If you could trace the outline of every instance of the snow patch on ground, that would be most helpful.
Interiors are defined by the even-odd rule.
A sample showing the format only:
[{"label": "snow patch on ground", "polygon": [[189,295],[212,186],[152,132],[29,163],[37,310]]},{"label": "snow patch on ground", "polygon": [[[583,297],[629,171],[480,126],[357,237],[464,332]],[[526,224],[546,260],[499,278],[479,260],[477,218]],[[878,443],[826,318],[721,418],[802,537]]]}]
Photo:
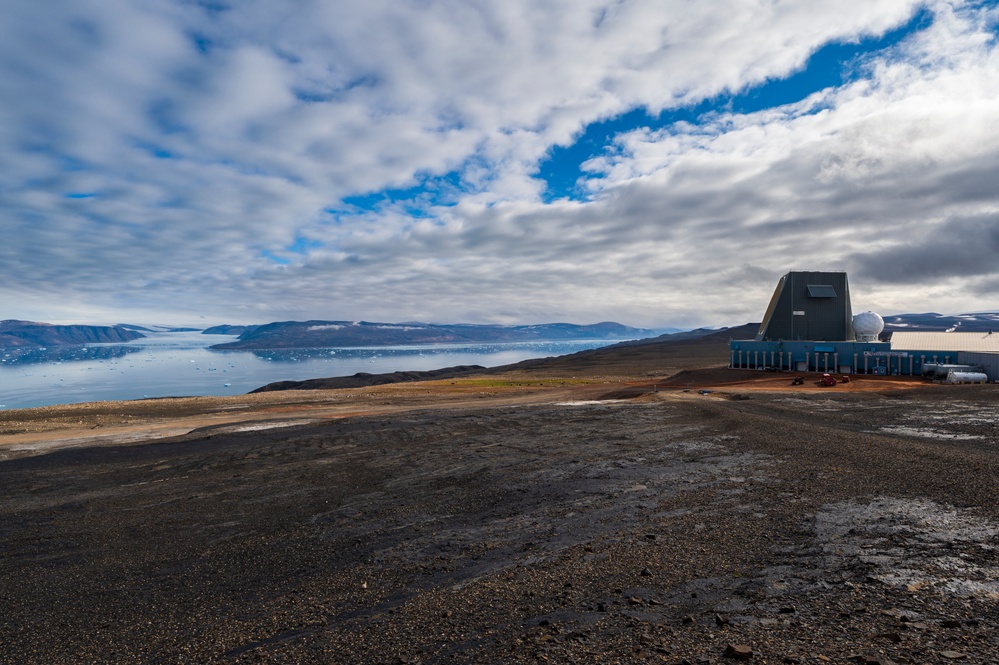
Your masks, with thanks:
[{"label": "snow patch on ground", "polygon": [[257,431],[295,426],[309,424],[317,421],[313,420],[294,420],[290,421],[251,423],[242,425],[231,428],[226,428],[226,432],[240,432]]},{"label": "snow patch on ground", "polygon": [[905,588],[912,592],[929,590],[960,596],[975,596],[999,599],[999,563],[997,557],[999,526],[968,511],[922,499],[913,500],[884,497],[868,503],[848,502],[825,506],[815,517],[816,535],[829,568],[841,568],[856,560],[873,567],[871,577],[892,586]]},{"label": "snow patch on ground", "polygon": [[906,436],[950,440],[964,440],[981,439],[985,437],[979,435],[949,432],[945,432],[928,428],[922,428],[902,426],[884,426],[879,428],[881,432]]}]

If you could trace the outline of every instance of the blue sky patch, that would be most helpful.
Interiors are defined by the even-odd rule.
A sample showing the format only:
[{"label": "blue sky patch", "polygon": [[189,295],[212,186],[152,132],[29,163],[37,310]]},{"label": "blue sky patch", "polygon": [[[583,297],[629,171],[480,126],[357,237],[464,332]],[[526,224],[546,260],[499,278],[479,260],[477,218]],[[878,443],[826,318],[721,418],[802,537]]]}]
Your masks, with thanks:
[{"label": "blue sky patch", "polygon": [[268,250],[263,250],[260,252],[260,256],[266,259],[275,264],[280,265],[288,265],[292,262],[290,260],[279,256],[273,253]]},{"label": "blue sky patch", "polygon": [[431,216],[429,208],[454,205],[459,195],[467,190],[462,181],[461,170],[455,170],[441,176],[418,176],[420,183],[406,188],[391,188],[343,198],[342,206],[329,208],[327,212],[336,215],[344,213],[351,213],[377,211],[394,206],[399,206],[404,213],[415,218],[426,218]]},{"label": "blue sky patch", "polygon": [[320,241],[299,236],[297,237],[293,243],[286,248],[289,252],[301,255],[307,254],[309,250],[322,248],[324,244]]},{"label": "blue sky patch", "polygon": [[175,157],[173,153],[157,144],[144,141],[135,141],[135,146],[139,149],[158,159],[171,159]]},{"label": "blue sky patch", "polygon": [[190,32],[189,38],[197,51],[203,55],[207,55],[212,50],[213,44],[212,40],[205,34],[198,32]]},{"label": "blue sky patch", "polygon": [[682,122],[697,124],[706,113],[750,113],[797,102],[818,91],[858,79],[865,57],[895,45],[910,35],[928,26],[932,21],[933,13],[921,9],[904,25],[879,37],[870,37],[854,43],[830,43],[819,49],[811,56],[803,69],[786,78],[770,80],[735,94],[724,94],[690,107],[666,110],[654,117],[644,108],[634,109],[613,118],[589,124],[572,145],[553,147],[548,158],[539,165],[538,177],[548,184],[542,199],[547,203],[562,198],[585,200],[587,194],[580,181],[585,175],[581,168],[582,163],[607,152],[617,135],[645,127],[655,131]]}]

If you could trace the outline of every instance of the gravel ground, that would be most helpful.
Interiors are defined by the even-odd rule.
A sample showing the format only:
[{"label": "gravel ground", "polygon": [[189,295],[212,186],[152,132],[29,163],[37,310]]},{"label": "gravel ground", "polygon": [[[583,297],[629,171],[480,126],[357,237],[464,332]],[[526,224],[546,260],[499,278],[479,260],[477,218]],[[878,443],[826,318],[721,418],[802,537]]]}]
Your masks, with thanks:
[{"label": "gravel ground", "polygon": [[65,450],[0,463],[0,663],[160,662],[481,663],[723,663],[747,656],[755,663],[999,663],[999,492],[999,395],[994,386],[966,386],[879,393],[654,393],[633,399],[458,410],[433,409],[263,430],[207,432],[181,441]]}]

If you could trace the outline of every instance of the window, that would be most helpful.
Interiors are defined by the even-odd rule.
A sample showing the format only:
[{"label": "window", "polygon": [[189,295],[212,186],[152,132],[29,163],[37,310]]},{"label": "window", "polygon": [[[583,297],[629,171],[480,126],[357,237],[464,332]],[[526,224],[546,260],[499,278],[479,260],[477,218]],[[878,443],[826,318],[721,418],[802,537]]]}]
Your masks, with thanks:
[{"label": "window", "polygon": [[812,298],[836,298],[837,294],[831,285],[807,285],[808,295]]}]

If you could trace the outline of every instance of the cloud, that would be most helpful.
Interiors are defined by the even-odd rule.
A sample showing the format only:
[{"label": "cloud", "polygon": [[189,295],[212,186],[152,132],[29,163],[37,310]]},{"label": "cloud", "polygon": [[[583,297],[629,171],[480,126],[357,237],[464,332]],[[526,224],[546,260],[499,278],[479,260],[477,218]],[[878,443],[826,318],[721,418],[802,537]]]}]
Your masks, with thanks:
[{"label": "cloud", "polygon": [[[999,64],[995,48],[996,10],[985,4],[887,0],[790,2],[527,2],[242,2],[221,9],[165,0],[137,5],[116,0],[35,3],[17,0],[0,28],[0,114],[0,259],[5,277],[0,306],[16,313],[26,292],[43,294],[53,319],[111,312],[249,322],[295,318],[520,322],[618,319],[641,325],[732,324],[759,317],[776,277],[792,267],[847,268],[871,285],[872,300],[896,311],[925,298],[940,298],[944,309],[982,302],[974,286],[994,277],[992,269],[969,270],[952,259],[921,268],[937,242],[957,251],[950,227],[983,233],[997,208]],[[642,107],[654,114],[789,76],[823,45],[882,34],[905,23],[922,7],[931,10],[930,24],[862,63],[856,78],[795,104],[742,115],[720,108],[695,124],[630,130],[587,165],[588,200],[543,202],[537,167],[554,145],[569,145],[587,124]],[[366,209],[343,201],[391,189],[410,194]],[[990,245],[980,242],[973,255],[984,266]],[[911,295],[906,286],[930,281],[938,286]]]}]

